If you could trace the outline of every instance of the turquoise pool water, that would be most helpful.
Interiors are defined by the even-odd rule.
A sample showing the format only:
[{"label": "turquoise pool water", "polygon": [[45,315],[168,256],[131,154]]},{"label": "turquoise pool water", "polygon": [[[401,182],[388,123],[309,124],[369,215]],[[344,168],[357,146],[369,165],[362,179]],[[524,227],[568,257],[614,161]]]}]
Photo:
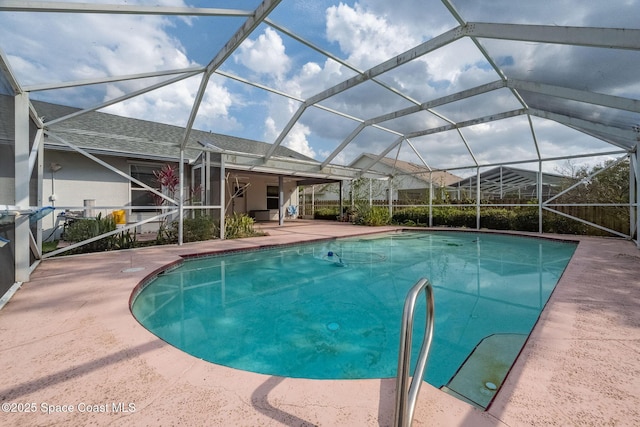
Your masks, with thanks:
[{"label": "turquoise pool water", "polygon": [[[214,363],[270,375],[325,379],[375,378],[396,377],[400,324],[405,295],[422,276],[428,278],[434,286],[435,306],[435,336],[425,380],[437,387],[446,384],[482,339],[494,334],[529,334],[575,249],[575,244],[541,239],[467,232],[410,232],[406,231],[192,259],[160,274],[139,293],[132,304],[132,312],[141,324],[162,339],[190,354]],[[425,302],[421,296],[416,313],[414,349],[418,353],[424,326]]]}]

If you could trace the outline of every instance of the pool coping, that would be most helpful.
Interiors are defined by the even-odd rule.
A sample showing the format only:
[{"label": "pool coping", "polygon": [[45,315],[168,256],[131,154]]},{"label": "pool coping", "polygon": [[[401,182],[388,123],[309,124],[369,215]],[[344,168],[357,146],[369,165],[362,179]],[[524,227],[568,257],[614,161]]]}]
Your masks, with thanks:
[{"label": "pool coping", "polygon": [[[392,425],[394,380],[307,380],[264,376],[210,364],[174,349],[146,330],[130,314],[128,301],[136,284],[163,265],[178,261],[185,254],[221,248],[234,249],[299,241],[390,230],[411,229],[407,227],[367,228],[326,222],[312,222],[291,227],[268,227],[269,236],[231,241],[216,241],[57,258],[44,261],[0,313],[0,329],[3,342],[0,359],[7,371],[0,392],[2,402],[33,402],[37,404],[75,405],[76,412],[47,414],[38,406],[36,413],[0,413],[1,425],[37,424],[220,425]],[[631,424],[640,419],[640,361],[640,328],[638,292],[640,285],[640,253],[633,243],[619,239],[560,236],[561,240],[579,241],[578,247],[505,382],[487,411],[480,411],[424,382],[416,410],[414,425],[471,425],[475,426]],[[133,403],[136,412],[79,412],[79,403],[100,406],[118,402]],[[144,266],[145,270],[123,273],[132,266]],[[558,237],[525,233],[515,233],[535,237]],[[608,283],[606,290],[599,283]]]}]

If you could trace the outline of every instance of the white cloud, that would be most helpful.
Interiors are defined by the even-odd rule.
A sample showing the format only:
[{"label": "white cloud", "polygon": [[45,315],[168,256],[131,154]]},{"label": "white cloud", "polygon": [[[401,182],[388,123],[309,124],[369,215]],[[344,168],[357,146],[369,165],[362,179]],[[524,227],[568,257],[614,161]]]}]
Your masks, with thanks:
[{"label": "white cloud", "polygon": [[[167,33],[159,23],[150,23],[143,25],[132,35],[125,35],[127,22],[123,22],[116,33],[121,35],[114,36],[110,42],[96,47],[96,58],[109,75],[130,74],[138,72],[147,72],[151,70],[182,69],[196,65],[189,61],[181,44]],[[136,97],[125,102],[108,107],[105,111],[117,114],[182,126],[186,125],[202,76],[198,75],[193,77]],[[232,103],[232,96],[225,87],[209,82],[205,94],[199,107],[195,126],[202,129],[215,129],[219,132],[233,130],[240,126],[229,114],[229,109]],[[105,101],[142,88],[148,85],[149,81],[139,80],[132,80],[127,82],[120,82],[107,85],[105,93]],[[95,20],[92,25],[98,28],[98,33],[113,31],[113,25],[106,29],[101,20]],[[104,34],[103,40],[108,40],[108,35]]]},{"label": "white cloud", "polygon": [[296,124],[283,142],[283,145],[309,157],[314,158],[316,157],[316,153],[311,147],[307,139],[311,132],[308,127],[299,123]]},{"label": "white cloud", "polygon": [[413,46],[416,41],[410,28],[392,25],[381,16],[368,12],[358,3],[353,7],[341,3],[337,6],[333,6],[327,9],[327,40],[338,43],[342,51],[348,56],[347,61],[356,66],[366,69],[395,55]]},{"label": "white cloud", "polygon": [[325,89],[333,86],[355,74],[348,70],[338,63],[328,58],[324,63],[320,64],[313,62],[308,62],[304,64],[296,75],[282,83],[283,90],[291,94],[305,98],[315,95]]},{"label": "white cloud", "polygon": [[[342,4],[328,8],[326,12],[327,24],[326,30],[329,41],[337,42],[347,57],[348,62],[363,69],[403,51],[415,41],[403,27],[393,27],[382,18],[368,12],[357,4],[353,7]],[[292,75],[275,83],[282,90],[295,96],[307,98],[339,83],[356,74],[329,58],[323,62],[306,62]],[[290,133],[285,140],[293,148],[306,154],[328,152],[320,146],[315,147],[309,139],[313,137],[325,137],[334,138],[338,135],[347,135],[350,130],[344,130],[344,119],[328,116],[320,120],[312,120],[306,114],[301,121]],[[271,142],[277,135],[274,129],[283,129],[299,105],[272,96],[269,105],[269,116],[273,127],[265,130],[265,137]],[[379,99],[371,98],[369,103],[366,99],[355,99],[349,94],[340,109],[356,116],[378,114]],[[248,55],[244,51],[245,55],[239,56],[245,65],[249,66]],[[360,96],[367,98],[376,94],[360,91]],[[256,42],[244,43],[253,50]],[[258,67],[249,67],[254,71],[259,71]],[[266,32],[258,40],[262,38],[267,39]],[[283,59],[275,62],[285,62]]]},{"label": "white cloud", "polygon": [[[21,49],[9,49],[8,56],[15,72],[22,84],[44,83],[74,81],[105,76],[129,75],[164,70],[182,69],[199,65],[189,60],[186,50],[179,40],[170,34],[175,22],[167,18],[155,16],[89,14],[54,15],[55,20],[44,14],[17,14],[11,19],[0,23],[0,38],[7,40],[9,47],[19,45]],[[200,82],[201,74],[194,78],[190,78],[108,107],[104,111],[121,115],[182,126],[186,125]],[[79,107],[85,107],[122,96],[169,77],[164,78],[140,79],[42,93],[46,100]],[[204,129],[214,129],[219,132],[237,129],[240,125],[230,114],[229,110],[234,100],[233,95],[224,86],[210,82],[199,109],[196,125]],[[163,0],[164,5],[185,6],[183,1]],[[29,35],[18,29],[30,27]],[[95,98],[99,92],[102,99]]]},{"label": "white cloud", "polygon": [[268,117],[265,121],[265,136],[267,140],[273,140],[276,138],[280,131],[277,127],[275,121],[272,117]]},{"label": "white cloud", "polygon": [[[115,114],[143,119],[180,126],[185,126],[191,111],[201,76],[182,81],[108,107],[102,111]],[[233,102],[232,94],[225,88],[210,82],[200,105],[194,127],[203,130],[212,130],[216,132],[227,132],[237,129],[241,126],[229,113],[229,109]],[[106,98],[112,98],[123,94],[122,90],[113,85],[107,89]]]},{"label": "white cloud", "polygon": [[[317,64],[309,63],[302,67],[299,77],[290,79],[285,77],[291,66],[291,59],[287,56],[285,47],[281,38],[274,30],[268,28],[255,39],[248,39],[243,42],[235,56],[234,60],[267,79],[272,86],[278,87],[295,96],[301,96],[305,82],[310,77],[318,74],[322,71]],[[267,142],[274,142],[298,106],[294,101],[271,94],[267,106],[269,112],[264,124],[264,137]],[[311,131],[307,126],[299,123],[292,128],[283,141],[283,145],[309,157],[315,157],[316,155],[307,138]]]},{"label": "white cloud", "polygon": [[[205,43],[184,27],[208,29],[207,36],[224,34],[231,27],[207,25],[218,18],[190,18],[183,21],[155,16],[120,15],[0,13],[0,43],[22,84],[65,81],[195,66],[194,55],[205,62],[217,53],[211,38]],[[277,17],[288,27],[359,68],[368,69],[458,24],[440,1],[409,0],[398,2],[375,0],[331,4],[306,0],[291,6]],[[638,98],[637,57],[615,49],[574,48],[483,39],[482,44],[511,77],[634,98]],[[246,40],[224,66],[226,70],[242,67],[242,76],[305,99],[354,76],[354,72],[266,26]],[[220,132],[245,129],[258,136],[263,130],[266,141],[273,142],[297,110],[298,102],[218,77],[210,80],[196,119],[196,128]],[[470,39],[462,39],[377,77],[420,103],[499,79]],[[589,0],[575,13],[564,12],[573,8],[570,0],[562,0],[551,9],[534,2],[515,4],[506,0],[497,0],[489,6],[468,1],[455,3],[464,19],[482,21],[491,18],[492,22],[527,22],[563,25],[618,24],[635,29],[633,10],[638,4],[630,1],[619,2],[615,9],[605,2]],[[111,107],[109,111],[145,119],[185,125],[200,82],[200,75]],[[307,155],[322,159],[358,125],[355,121],[334,116],[311,107],[282,143]],[[410,103],[368,81],[321,103],[364,120],[405,107]],[[78,106],[88,106],[144,87],[150,80],[136,80],[92,87],[38,93],[55,102]],[[464,120],[513,108],[512,97],[493,91],[485,104],[481,96],[436,109],[455,120]],[[493,148],[497,160],[522,127],[503,130],[503,124],[478,125],[469,137],[470,145],[484,156]],[[459,142],[455,133],[448,132],[431,137],[421,152],[439,165],[459,164]],[[545,155],[591,149],[593,143],[553,129],[539,139]],[[395,140],[398,135],[377,131],[355,139],[335,161],[346,161],[359,152],[380,152]],[[416,114],[388,124],[402,131],[415,131],[443,124],[431,116]],[[301,13],[318,18],[312,23],[286,22]],[[140,0],[146,4],[185,5],[181,0]],[[324,24],[325,33],[315,30]],[[630,112],[623,120],[635,118]],[[520,152],[505,157],[514,159]]]},{"label": "white cloud", "polygon": [[[302,124],[298,123],[291,130],[283,142],[282,145],[309,157],[314,158],[316,157],[316,153],[309,144],[307,137],[310,133],[310,129]],[[268,140],[273,141],[279,135],[280,130],[276,125],[275,121],[272,117],[268,117],[265,121],[265,133]]]},{"label": "white cloud", "polygon": [[[1,34],[7,44],[3,46],[9,54],[31,64],[46,64],[46,72],[35,75],[27,74],[19,63],[15,71],[25,83],[75,80],[98,76],[126,74],[184,67],[189,65],[180,42],[169,35],[166,29],[172,25],[169,19],[155,16],[115,15],[93,14],[54,15],[39,14],[16,14],[9,19],[3,19]],[[24,32],[23,28],[29,28],[28,34]]]},{"label": "white cloud", "polygon": [[274,30],[268,28],[254,40],[247,38],[241,45],[234,57],[236,61],[242,64],[254,72],[261,74],[268,74],[278,79],[283,77],[287,72],[291,65],[291,60],[287,57],[282,39]]}]

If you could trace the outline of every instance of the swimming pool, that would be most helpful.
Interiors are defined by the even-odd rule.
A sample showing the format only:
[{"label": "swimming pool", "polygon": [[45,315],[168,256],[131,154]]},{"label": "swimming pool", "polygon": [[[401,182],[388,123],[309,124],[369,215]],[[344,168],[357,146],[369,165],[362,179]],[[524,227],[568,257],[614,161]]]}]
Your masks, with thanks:
[{"label": "swimming pool", "polygon": [[[386,378],[396,376],[400,322],[405,295],[420,277],[426,277],[433,283],[435,299],[435,336],[425,380],[437,387],[448,384],[479,344],[489,336],[528,336],[575,249],[575,244],[544,239],[466,232],[405,231],[190,259],[161,273],[138,292],[132,303],[132,312],[141,324],[162,339],[190,354],[217,364],[270,375],[323,379]],[[421,337],[424,317],[424,299],[417,308],[415,336]],[[414,345],[417,354],[421,339],[415,338]]]}]

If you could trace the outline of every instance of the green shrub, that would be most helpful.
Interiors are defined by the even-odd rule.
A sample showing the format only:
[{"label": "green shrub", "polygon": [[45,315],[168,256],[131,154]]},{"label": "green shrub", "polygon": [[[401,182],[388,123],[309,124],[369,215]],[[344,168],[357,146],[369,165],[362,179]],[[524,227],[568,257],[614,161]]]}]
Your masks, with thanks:
[{"label": "green shrub", "polygon": [[133,235],[129,230],[126,230],[111,236],[113,244],[112,249],[116,250],[119,249],[128,249],[137,247],[138,244],[137,239],[137,235],[134,231]]},{"label": "green shrub", "polygon": [[380,226],[389,224],[391,221],[391,217],[387,208],[374,206],[373,207],[366,205],[368,206],[361,206],[356,209],[354,214],[356,219],[355,222],[357,224],[371,226]]},{"label": "green shrub", "polygon": [[543,211],[543,231],[549,233],[583,235],[587,234],[598,235],[609,235],[605,232],[599,232],[600,230],[589,231],[589,226],[580,222],[552,212]]},{"label": "green shrub", "polygon": [[435,207],[433,210],[433,226],[461,227],[472,228],[476,228],[476,214],[475,209],[464,207],[460,208],[446,207]]},{"label": "green shrub", "polygon": [[[187,243],[192,242],[203,241],[217,238],[219,234],[219,222],[208,216],[202,215],[197,215],[192,218],[184,218],[183,223],[183,242]],[[233,215],[225,217],[225,239],[231,239],[264,235],[264,233],[254,230],[254,219],[245,214],[234,213]],[[179,221],[173,221],[169,227],[161,226],[156,240],[156,244],[178,243],[178,233]]]},{"label": "green shrub", "polygon": [[409,208],[403,208],[395,210],[392,218],[392,222],[396,224],[411,225],[422,225],[424,226],[429,224],[429,209],[425,207],[413,207]]},{"label": "green shrub", "polygon": [[[90,239],[103,234],[116,230],[116,226],[115,219],[110,216],[102,217],[101,213],[95,218],[88,218],[75,221],[66,228],[64,232],[64,240],[75,243]],[[135,232],[133,235],[128,231],[123,231],[86,244],[75,249],[69,251],[69,253],[86,253],[131,248],[135,247],[137,242]]]},{"label": "green shrub", "polygon": [[225,238],[230,239],[258,236],[264,235],[265,234],[254,230],[254,219],[245,214],[240,214],[234,213],[233,215],[225,218]]},{"label": "green shrub", "polygon": [[[523,206],[511,208],[498,208],[482,206],[481,210],[480,227],[495,230],[509,230],[535,232],[539,231],[539,214],[538,207],[532,204],[531,206]],[[476,228],[476,207],[436,207],[432,208],[433,226]],[[607,232],[595,229],[578,221],[547,211],[543,211],[543,231],[549,233],[587,235],[610,235]],[[413,225],[424,226],[429,224],[429,207],[414,207],[410,208],[402,208],[395,211],[392,220],[394,224],[415,226]]]},{"label": "green shrub", "polygon": [[155,244],[160,245],[178,243],[178,222],[174,221],[167,226],[164,221],[160,225],[156,237]]},{"label": "green shrub", "polygon": [[512,210],[501,208],[485,208],[481,210],[481,218],[480,225],[481,227],[495,230],[513,230],[516,213]]},{"label": "green shrub", "polygon": [[[218,228],[212,218],[207,216],[197,216],[193,218],[184,218],[183,223],[183,242],[191,242],[209,240],[217,237],[217,230]],[[176,221],[176,227],[178,225]]]},{"label": "green shrub", "polygon": [[539,228],[538,208],[535,206],[527,207],[518,207],[514,210],[515,214],[512,229],[520,231],[524,231],[537,232]]},{"label": "green shrub", "polygon": [[321,219],[336,220],[339,214],[339,208],[337,207],[326,207],[324,208],[319,208],[314,211],[314,219]]},{"label": "green shrub", "polygon": [[[217,237],[218,233],[218,228],[216,222],[210,217],[203,215],[197,215],[193,218],[183,218],[183,243],[209,240]],[[178,242],[179,228],[179,221],[173,220],[167,228],[163,223],[160,227],[156,239],[156,244],[173,244]]]},{"label": "green shrub", "polygon": [[45,253],[51,252],[57,249],[58,243],[59,243],[58,239],[53,241],[48,241],[50,242],[44,241],[42,243],[42,252]]}]

